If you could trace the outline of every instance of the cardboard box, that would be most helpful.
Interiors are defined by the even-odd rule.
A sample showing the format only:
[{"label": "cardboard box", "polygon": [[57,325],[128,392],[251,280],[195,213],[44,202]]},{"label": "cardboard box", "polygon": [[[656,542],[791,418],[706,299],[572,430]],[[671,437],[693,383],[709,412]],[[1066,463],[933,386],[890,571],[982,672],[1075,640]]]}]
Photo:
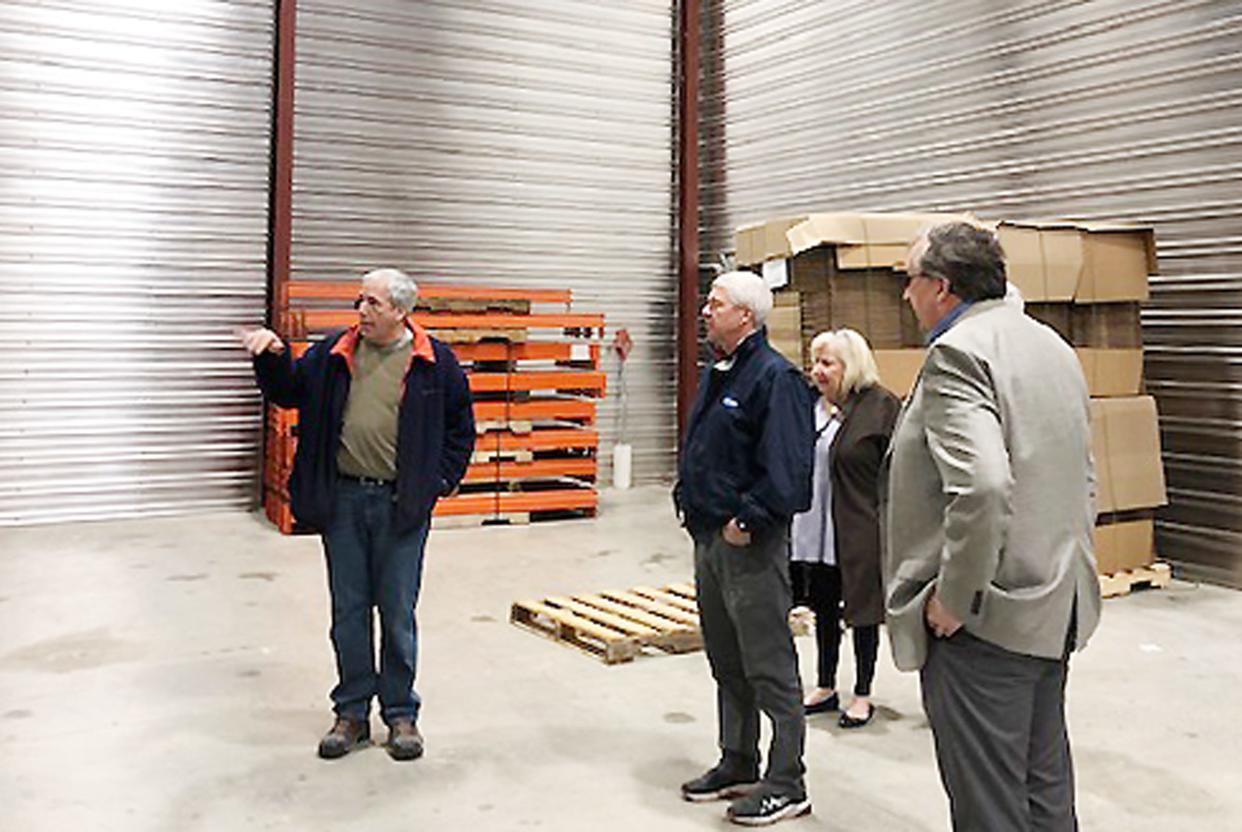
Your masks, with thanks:
[{"label": "cardboard box", "polygon": [[1128,570],[1147,566],[1154,562],[1154,522],[1150,519],[1141,519],[1096,526],[1093,535],[1098,574],[1109,575]]},{"label": "cardboard box", "polygon": [[1137,349],[1142,347],[1140,308],[1138,302],[1113,302],[1066,306],[1070,309],[1070,325],[1071,341],[1075,346],[1120,349]]},{"label": "cardboard box", "polygon": [[1167,503],[1155,400],[1148,396],[1133,397],[1092,399],[1091,404],[1092,426],[1092,444],[1097,480],[1097,513],[1107,513],[1157,507]]},{"label": "cardboard box", "polygon": [[873,348],[898,348],[922,344],[922,338],[912,311],[902,298],[905,276],[888,268],[844,271],[838,268],[834,250],[830,247],[819,247],[799,254],[787,262],[788,286],[780,292],[796,292],[800,300],[804,358],[809,361],[809,343],[819,332],[847,327],[857,330],[866,337]]},{"label": "cardboard box", "polygon": [[1144,301],[1149,298],[1148,275],[1157,271],[1154,234],[1151,228],[1065,221],[1004,221],[997,225],[996,232],[1007,256],[1007,274],[1028,302],[1059,301],[1086,303],[1121,301]]},{"label": "cardboard box", "polygon": [[787,358],[790,362],[803,369],[808,369],[808,361],[803,350],[800,296],[796,291],[774,293],[775,304],[766,322],[768,339],[771,346]]},{"label": "cardboard box", "polygon": [[831,247],[835,267],[839,269],[903,268],[906,251],[922,229],[928,226],[955,220],[976,222],[971,215],[935,213],[877,213],[833,212],[781,218],[739,227],[735,233],[735,254],[738,265],[747,266],[775,258],[792,257],[819,247]]},{"label": "cardboard box", "polygon": [[881,385],[903,399],[909,395],[922,368],[926,355],[925,349],[909,349],[887,350],[873,350],[879,372]]},{"label": "cardboard box", "polygon": [[[830,326],[834,329],[847,327],[862,333],[873,348],[898,348],[912,345],[905,340],[907,315],[913,320],[913,313],[902,297],[905,282],[904,275],[890,270],[871,269],[852,275],[837,275],[830,279],[828,286],[830,306]],[[922,340],[916,338],[915,345]]]},{"label": "cardboard box", "polygon": [[788,218],[782,218],[741,226],[735,230],[735,261],[740,266],[748,266],[758,264],[768,260],[791,256],[789,246],[785,236],[787,230],[805,219],[805,215]]},{"label": "cardboard box", "polygon": [[1076,348],[1075,352],[1080,360],[1091,397],[1122,397],[1137,396],[1142,388],[1143,353],[1141,349],[1110,349]]},{"label": "cardboard box", "polygon": [[1028,302],[1024,304],[1024,309],[1027,314],[1052,328],[1068,343],[1072,343],[1072,315],[1073,305],[1068,303],[1034,302]]}]

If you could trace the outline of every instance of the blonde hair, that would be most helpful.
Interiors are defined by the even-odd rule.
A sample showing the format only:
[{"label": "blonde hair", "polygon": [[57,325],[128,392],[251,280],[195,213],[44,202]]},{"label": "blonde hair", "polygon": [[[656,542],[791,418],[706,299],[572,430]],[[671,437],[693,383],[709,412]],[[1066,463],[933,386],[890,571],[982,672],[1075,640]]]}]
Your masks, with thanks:
[{"label": "blonde hair", "polygon": [[866,339],[857,331],[847,328],[832,331],[825,331],[816,335],[810,344],[810,353],[813,361],[823,350],[830,350],[841,361],[843,368],[840,394],[843,398],[857,391],[876,385],[879,381],[879,373],[873,353]]}]

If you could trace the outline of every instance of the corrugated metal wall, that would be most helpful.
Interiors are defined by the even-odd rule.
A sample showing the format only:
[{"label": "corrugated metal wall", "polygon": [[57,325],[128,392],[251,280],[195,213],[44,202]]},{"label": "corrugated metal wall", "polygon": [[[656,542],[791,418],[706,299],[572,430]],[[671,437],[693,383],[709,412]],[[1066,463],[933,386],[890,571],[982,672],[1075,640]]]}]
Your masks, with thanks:
[{"label": "corrugated metal wall", "polygon": [[[626,326],[637,343],[626,373],[630,400],[628,430],[638,480],[669,475],[674,451],[672,195],[672,9],[667,1],[496,0],[471,3],[303,0],[298,3],[292,276],[300,280],[350,278],[379,265],[396,265],[429,282],[573,289],[576,310],[606,312],[609,333]],[[599,410],[605,452],[612,444],[617,423],[615,361],[608,360],[610,394]]]},{"label": "corrugated metal wall", "polygon": [[0,4],[0,449],[0,525],[192,511],[252,503],[259,432],[259,403],[245,355],[237,348],[230,327],[244,321],[259,323],[264,315],[273,19],[272,2],[201,0],[165,6],[137,0],[9,2]]},{"label": "corrugated metal wall", "polygon": [[731,228],[746,222],[813,209],[974,210],[984,217],[1054,215],[1129,220],[1156,225],[1162,276],[1153,284],[1153,301],[1144,315],[1147,387],[1159,398],[1171,506],[1159,516],[1158,545],[1163,556],[1183,562],[1190,572],[1242,586],[1242,292],[1242,9],[1238,2],[1083,0],[995,3],[982,0],[869,2],[810,0],[728,0],[705,4],[704,113],[705,160],[702,221],[705,260],[730,246]]}]

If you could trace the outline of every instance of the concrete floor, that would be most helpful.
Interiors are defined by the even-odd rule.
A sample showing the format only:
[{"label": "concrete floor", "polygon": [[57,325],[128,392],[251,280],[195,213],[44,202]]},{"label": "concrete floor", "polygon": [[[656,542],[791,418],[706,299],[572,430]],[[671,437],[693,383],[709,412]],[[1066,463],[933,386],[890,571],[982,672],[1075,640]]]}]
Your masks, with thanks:
[{"label": "concrete floor", "polygon": [[[256,514],[5,530],[0,537],[0,829],[9,830],[519,830],[722,830],[723,804],[693,805],[680,801],[676,786],[715,761],[713,691],[703,654],[653,655],[612,667],[507,624],[508,604],[517,598],[687,580],[692,575],[689,544],[674,522],[665,488],[605,495],[600,519],[510,528],[438,530],[432,534],[420,613],[423,644],[420,675],[427,757],[397,765],[377,746],[329,764],[314,757],[315,743],[330,722],[326,693],[333,681],[322,558],[316,537],[282,538]],[[1108,601],[1101,630],[1072,670],[1069,699],[1083,828],[1102,830],[1236,830],[1242,828],[1242,769],[1236,757],[1242,733],[1242,593],[1176,582],[1171,588]],[[781,827],[810,830],[944,830],[948,821],[914,677],[894,671],[884,648],[877,680],[878,721],[863,732],[840,732],[830,716],[810,719],[807,756],[814,816]],[[810,679],[812,639],[802,638],[803,675]]]}]

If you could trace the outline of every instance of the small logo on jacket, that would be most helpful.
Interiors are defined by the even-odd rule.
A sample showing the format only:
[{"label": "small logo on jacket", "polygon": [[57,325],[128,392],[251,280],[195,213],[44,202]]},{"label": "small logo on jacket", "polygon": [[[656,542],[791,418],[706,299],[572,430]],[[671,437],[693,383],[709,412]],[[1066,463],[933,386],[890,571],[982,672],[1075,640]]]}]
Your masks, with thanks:
[{"label": "small logo on jacket", "polygon": [[729,396],[725,396],[722,400],[722,405],[727,408],[739,408],[739,402],[735,399]]}]

